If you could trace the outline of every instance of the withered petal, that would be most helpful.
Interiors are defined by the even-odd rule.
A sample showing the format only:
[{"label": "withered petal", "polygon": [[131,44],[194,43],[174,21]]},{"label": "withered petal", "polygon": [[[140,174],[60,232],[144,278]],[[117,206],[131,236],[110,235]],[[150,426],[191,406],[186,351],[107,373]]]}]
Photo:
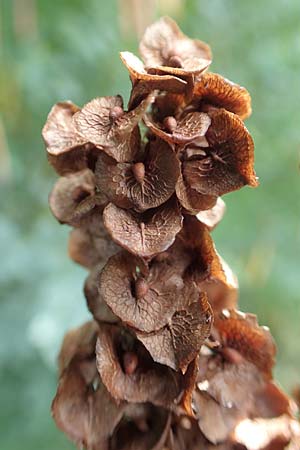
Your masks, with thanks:
[{"label": "withered petal", "polygon": [[[180,172],[179,163],[178,159],[176,155],[168,144],[158,139],[154,141],[151,141],[147,150],[146,157],[141,163],[118,163],[106,155],[100,156],[97,163],[95,172],[96,180],[96,184],[101,191],[105,192],[109,200],[118,206],[126,209],[133,208],[138,211],[142,211],[159,206],[167,201],[175,191],[175,185]],[[139,164],[143,170],[140,180],[135,170]]]},{"label": "withered petal", "polygon": [[[143,261],[129,254],[121,252],[109,259],[100,276],[98,282],[100,296],[117,316],[126,324],[138,330],[149,332],[160,329],[170,320],[176,309],[183,283],[181,278],[168,264],[153,262],[146,274]],[[141,279],[144,282],[145,288],[142,292],[138,293],[138,284]]]},{"label": "withered petal", "polygon": [[156,135],[170,143],[185,144],[193,141],[205,135],[211,123],[211,120],[207,113],[200,112],[189,112],[183,116],[179,119],[175,121],[173,129],[169,130],[162,124],[155,122],[150,115],[145,115],[144,120],[147,127]]},{"label": "withered petal", "polygon": [[146,352],[141,346],[137,351],[138,361],[138,366],[134,373],[130,374],[126,374],[123,370],[120,360],[120,349],[118,345],[123,332],[116,327],[101,325],[96,347],[97,367],[103,382],[108,390],[115,399],[138,403],[150,402],[155,405],[170,408],[174,407],[182,389],[180,374],[177,374],[170,369],[166,367],[153,362]]},{"label": "withered petal", "polygon": [[104,225],[114,241],[122,247],[132,253],[144,258],[151,257],[165,250],[173,244],[176,234],[180,231],[182,224],[182,217],[177,202],[171,199],[168,202],[156,209],[148,211],[141,215],[119,208],[111,203],[104,209],[103,215]]},{"label": "withered petal", "polygon": [[197,288],[192,285],[188,285],[184,290],[181,296],[182,304],[178,306],[177,310],[164,328],[155,333],[147,334],[136,332],[137,336],[147,349],[155,361],[168,366],[176,370],[180,370],[184,373],[190,363],[198,354],[203,343],[209,335],[212,322],[212,312],[205,293],[200,294]]},{"label": "withered petal", "polygon": [[204,149],[205,155],[197,158],[187,159],[183,162],[183,174],[184,178],[190,187],[203,194],[206,194],[219,196],[232,191],[239,189],[247,184],[253,187],[258,185],[257,178],[253,167],[254,161],[254,145],[251,136],[241,120],[238,116],[223,109],[215,109],[209,113],[212,122],[206,134],[209,147]]},{"label": "withered petal", "polygon": [[194,97],[208,103],[225,109],[240,116],[244,120],[251,115],[252,110],[251,107],[251,97],[249,93],[245,88],[240,86],[221,76],[221,75],[210,72],[206,72],[197,79],[194,86]]},{"label": "withered petal", "polygon": [[164,17],[148,27],[145,32],[140,43],[140,52],[147,68],[157,68],[162,71],[169,73],[183,76],[189,74],[195,74],[200,73],[207,68],[211,61],[211,51],[208,45],[201,41],[191,39],[184,35],[174,21],[168,17]]}]

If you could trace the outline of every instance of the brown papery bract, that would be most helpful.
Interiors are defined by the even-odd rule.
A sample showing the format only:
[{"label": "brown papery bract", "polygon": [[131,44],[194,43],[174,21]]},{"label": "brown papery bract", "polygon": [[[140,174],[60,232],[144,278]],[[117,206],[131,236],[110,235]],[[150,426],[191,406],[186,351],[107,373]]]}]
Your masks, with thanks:
[{"label": "brown papery bract", "polygon": [[103,384],[96,369],[95,356],[95,344],[98,328],[94,322],[89,322],[83,326],[70,332],[66,336],[59,356],[60,368],[60,377],[57,392],[52,404],[52,413],[57,426],[66,433],[71,440],[80,447],[84,446],[91,450],[108,449],[109,439],[119,421],[121,420],[125,406],[115,401]]},{"label": "brown papery bract", "polygon": [[[126,330],[116,326],[109,326],[103,324],[100,329],[96,350],[97,362],[97,367],[104,384],[113,397],[119,400],[125,400],[129,402],[135,402],[139,403],[150,402],[155,405],[170,409],[174,409],[179,400],[184,388],[184,379],[181,374],[172,370],[165,366],[155,363],[145,348],[131,335]],[[129,350],[137,354],[138,364],[135,371],[131,374],[126,373],[124,369],[122,355]]]},{"label": "brown papery bract", "polygon": [[103,213],[104,223],[108,232],[116,243],[130,252],[141,257],[149,258],[165,250],[171,246],[182,226],[182,215],[175,199],[170,199],[168,202],[155,209],[148,210],[143,214],[139,214],[119,208],[112,203],[107,206]]},{"label": "brown papery bract", "polygon": [[167,264],[153,261],[149,268],[145,268],[143,261],[133,257],[125,252],[122,252],[109,259],[100,276],[98,282],[100,297],[124,323],[138,330],[150,333],[158,330],[167,324],[176,310],[182,294],[183,281],[180,275],[171,267]]},{"label": "brown papery bract", "polygon": [[184,77],[184,76],[193,75],[201,73],[207,69],[211,62],[211,51],[209,46],[201,41],[191,39],[184,35],[174,21],[168,17],[163,17],[155,23],[149,26],[146,30],[140,44],[140,51],[146,67],[148,71],[157,69],[156,70],[161,72]]},{"label": "brown papery bract", "polygon": [[150,95],[139,104],[136,108],[129,112],[123,111],[123,101],[120,96],[96,98],[84,106],[81,111],[77,112],[73,119],[79,132],[85,137],[87,141],[106,152],[110,156],[114,158],[119,162],[123,162],[130,161],[138,155],[140,150],[140,136],[138,124],[154,98]]},{"label": "brown papery bract", "polygon": [[94,213],[97,206],[105,205],[105,198],[102,196],[97,196],[95,192],[95,178],[94,174],[91,170],[87,169],[82,171],[59,178],[51,192],[49,198],[50,209],[57,220],[61,223],[65,223],[74,226],[79,226],[84,223],[88,223],[90,219],[90,215]]},{"label": "brown papery bract", "polygon": [[238,115],[243,120],[250,116],[252,111],[251,106],[251,98],[249,92],[244,88],[222,77],[221,75],[209,72],[199,77],[195,83],[193,97],[193,101],[202,102],[226,109],[227,110]]},{"label": "brown papery bract", "polygon": [[161,75],[153,73],[148,73],[142,61],[137,57],[133,54],[129,52],[121,52],[120,55],[122,61],[129,71],[131,80],[134,88],[139,86],[139,90],[140,96],[144,91],[144,95],[154,90],[160,90],[173,92],[178,93],[184,93],[186,88],[187,84],[184,80],[173,75],[167,74],[163,74]]},{"label": "brown papery bract", "polygon": [[145,116],[145,123],[150,130],[156,135],[170,143],[179,144],[185,144],[197,140],[205,135],[211,123],[211,120],[208,114],[195,111],[186,114],[177,120],[172,116],[165,117],[163,123],[155,123],[151,117]]},{"label": "brown papery bract", "polygon": [[175,191],[175,186],[180,173],[180,167],[178,158],[169,145],[165,142],[159,139],[155,139],[150,142],[145,150],[145,156],[140,162],[128,163],[118,163],[113,159],[104,154],[99,157],[95,170],[96,184],[102,192],[105,192],[109,200],[118,206],[126,209],[133,208],[137,211],[144,211],[148,209],[155,208],[163,204],[172,196]]},{"label": "brown papery bract", "polygon": [[68,252],[71,259],[75,262],[91,270],[96,265],[103,267],[108,258],[117,252],[119,248],[114,242],[110,240],[102,222],[101,221],[95,231],[95,227],[87,228],[75,228],[71,231],[68,244]]},{"label": "brown papery bract", "polygon": [[212,311],[207,299],[206,294],[199,292],[195,285],[186,285],[181,294],[177,308],[168,322],[164,327],[150,334],[136,332],[138,338],[145,346],[155,361],[168,366],[176,370],[180,370],[185,373],[189,365],[198,355],[202,345],[209,336],[213,317]]},{"label": "brown papery bract", "polygon": [[211,124],[206,134],[206,139],[208,143],[208,147],[203,148],[191,157],[187,147],[182,156],[182,172],[187,184],[193,189],[202,194],[219,196],[232,191],[239,189],[247,184],[253,187],[258,185],[256,174],[253,168],[254,158],[254,146],[252,138],[248,131],[239,117],[223,109],[214,109],[209,112],[211,120]]},{"label": "brown papery bract", "polygon": [[235,349],[247,360],[258,367],[264,374],[267,378],[271,378],[273,365],[276,352],[274,341],[268,328],[259,326],[255,315],[242,313],[235,310],[225,310],[215,317],[216,336],[221,342],[223,346]]}]

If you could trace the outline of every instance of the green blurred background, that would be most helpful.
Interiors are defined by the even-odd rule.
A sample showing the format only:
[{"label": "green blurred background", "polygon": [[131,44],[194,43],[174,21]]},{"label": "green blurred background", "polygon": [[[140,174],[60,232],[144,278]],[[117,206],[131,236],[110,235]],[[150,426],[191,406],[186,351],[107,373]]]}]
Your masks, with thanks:
[{"label": "green blurred background", "polygon": [[73,449],[72,445],[56,430],[49,413],[50,403],[56,389],[56,373],[55,360],[63,334],[70,327],[81,323],[88,317],[82,292],[85,271],[70,261],[66,253],[68,229],[57,224],[48,210],[47,196],[56,177],[47,163],[40,133],[51,104],[67,98],[80,105],[97,96],[121,94],[127,99],[130,85],[127,74],[118,57],[118,52],[125,49],[136,51],[135,30],[139,33],[147,23],[162,13],[167,13],[177,19],[184,32],[209,42],[214,52],[213,70],[247,87],[253,98],[253,116],[246,122],[256,142],[256,167],[261,183],[257,190],[247,188],[226,197],[227,214],[214,235],[218,249],[239,276],[241,309],[258,313],[261,323],[270,326],[278,345],[276,377],[287,390],[300,381],[299,304],[300,190],[299,186],[300,120],[300,0],[250,0],[160,0],[0,0],[0,23],[1,66],[0,71],[0,168],[1,202],[0,233],[1,237],[0,304],[0,450],[28,450]]}]

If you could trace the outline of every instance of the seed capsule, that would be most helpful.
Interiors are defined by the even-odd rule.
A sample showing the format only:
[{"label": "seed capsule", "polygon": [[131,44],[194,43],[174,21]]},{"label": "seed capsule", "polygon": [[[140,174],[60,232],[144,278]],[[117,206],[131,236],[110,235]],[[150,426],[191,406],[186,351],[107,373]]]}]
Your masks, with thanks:
[{"label": "seed capsule", "polygon": [[142,183],[144,181],[145,173],[145,167],[143,163],[141,162],[137,162],[139,163],[135,163],[132,167],[132,171],[136,180],[138,183]]},{"label": "seed capsule", "polygon": [[72,197],[75,203],[79,203],[92,194],[91,189],[88,188],[90,187],[81,186],[77,186],[72,193]]},{"label": "seed capsule", "polygon": [[138,358],[136,354],[132,352],[125,352],[123,356],[123,362],[124,372],[128,375],[132,375],[135,371],[138,365]]},{"label": "seed capsule", "polygon": [[177,126],[177,122],[175,118],[172,116],[167,116],[169,117],[165,117],[163,121],[163,124],[166,130],[171,133],[175,130]]},{"label": "seed capsule", "polygon": [[135,295],[137,299],[142,298],[146,295],[149,289],[149,286],[145,279],[141,278],[138,278],[135,283]]},{"label": "seed capsule", "polygon": [[116,121],[118,119],[123,116],[124,112],[124,110],[119,106],[114,106],[110,111],[109,116],[112,121]]},{"label": "seed capsule", "polygon": [[182,62],[179,56],[175,55],[174,55],[169,58],[168,63],[169,67],[180,68],[182,67]]}]

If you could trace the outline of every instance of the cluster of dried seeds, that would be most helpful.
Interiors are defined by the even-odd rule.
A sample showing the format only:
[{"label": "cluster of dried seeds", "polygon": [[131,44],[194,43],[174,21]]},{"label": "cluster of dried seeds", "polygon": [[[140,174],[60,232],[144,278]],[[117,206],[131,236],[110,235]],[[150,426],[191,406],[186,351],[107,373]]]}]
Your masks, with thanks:
[{"label": "cluster of dried seeds", "polygon": [[50,162],[60,176],[50,195],[50,208],[59,222],[72,226],[69,243],[69,257],[90,270],[83,290],[94,320],[66,334],[59,358],[59,384],[52,408],[55,423],[81,448],[92,450],[210,450],[275,450],[299,448],[299,427],[293,415],[293,403],[272,381],[275,347],[268,329],[258,326],[255,316],[237,312],[237,280],[215,249],[210,232],[222,218],[225,206],[220,196],[246,185],[256,186],[253,140],[243,122],[251,113],[251,99],[247,90],[209,71],[211,52],[208,44],[186,37],[170,18],[162,18],[146,30],[140,45],[141,60],[129,52],[120,53],[130,75],[132,89],[127,112],[120,96],[96,98],[80,108],[70,102],[57,103],[50,112],[42,133]]}]

